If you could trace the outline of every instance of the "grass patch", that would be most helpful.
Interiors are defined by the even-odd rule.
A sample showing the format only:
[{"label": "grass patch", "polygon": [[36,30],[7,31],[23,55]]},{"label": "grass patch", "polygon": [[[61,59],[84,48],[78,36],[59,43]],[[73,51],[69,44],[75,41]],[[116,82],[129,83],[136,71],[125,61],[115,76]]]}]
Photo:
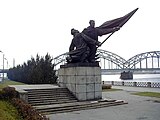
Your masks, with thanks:
[{"label": "grass patch", "polygon": [[3,83],[0,83],[0,90],[2,90],[2,88],[7,87],[9,85],[24,85],[24,83],[14,81],[8,80],[10,79],[5,79]]},{"label": "grass patch", "polygon": [[[8,101],[4,100],[0,100],[0,120],[23,120],[20,116],[16,108]],[[6,79],[5,79],[3,83],[0,83],[0,91],[4,88],[8,86],[9,85],[23,85],[24,83],[17,82]]]},{"label": "grass patch", "polygon": [[144,96],[153,97],[160,98],[160,93],[156,92],[138,92],[134,93],[131,94],[135,95]]},{"label": "grass patch", "polygon": [[19,115],[17,110],[10,102],[6,101],[0,100],[0,120],[23,120]]},{"label": "grass patch", "polygon": [[118,91],[122,91],[124,89],[118,89],[113,88],[109,89],[102,89],[102,92],[107,92]]}]

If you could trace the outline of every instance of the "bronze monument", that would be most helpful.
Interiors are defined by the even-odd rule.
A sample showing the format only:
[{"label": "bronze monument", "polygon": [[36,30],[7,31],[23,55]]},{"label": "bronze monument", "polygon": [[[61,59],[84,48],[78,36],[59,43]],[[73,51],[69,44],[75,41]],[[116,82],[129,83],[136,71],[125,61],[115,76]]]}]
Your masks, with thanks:
[{"label": "bronze monument", "polygon": [[[91,24],[80,33],[79,31],[75,29],[71,29],[71,33],[73,36],[73,38],[69,48],[68,56],[66,59],[68,64],[71,63],[97,63],[98,55],[96,54],[97,48],[101,46],[110,36],[121,28],[133,15],[138,9],[137,7],[136,9],[125,15],[125,16],[108,21],[107,21],[98,27],[95,27],[95,21],[90,19],[89,24]],[[102,36],[107,34],[111,34],[102,42],[99,42],[98,39],[99,36]]]}]

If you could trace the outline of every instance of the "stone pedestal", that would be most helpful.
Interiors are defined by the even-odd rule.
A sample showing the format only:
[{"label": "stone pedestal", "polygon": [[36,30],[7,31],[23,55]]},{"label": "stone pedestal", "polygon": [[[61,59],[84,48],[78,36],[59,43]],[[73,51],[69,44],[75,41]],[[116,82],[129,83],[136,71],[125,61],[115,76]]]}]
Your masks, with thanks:
[{"label": "stone pedestal", "polygon": [[59,83],[61,87],[67,87],[79,101],[91,100],[95,100],[103,98],[102,97],[102,93],[101,76],[101,68],[99,67],[93,67],[85,66],[81,67],[77,66],[76,67],[70,66],[72,67],[68,66],[70,67],[61,67],[58,71]]}]

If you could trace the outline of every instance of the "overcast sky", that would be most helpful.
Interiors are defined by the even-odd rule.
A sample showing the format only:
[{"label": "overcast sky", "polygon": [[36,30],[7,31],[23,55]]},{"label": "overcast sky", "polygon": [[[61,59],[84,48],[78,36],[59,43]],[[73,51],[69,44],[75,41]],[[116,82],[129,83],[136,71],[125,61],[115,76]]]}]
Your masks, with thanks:
[{"label": "overcast sky", "polygon": [[[143,52],[156,51],[160,51],[159,43],[160,37],[159,33],[160,29],[160,17],[159,13],[160,9],[159,4],[159,0],[0,0],[0,49],[5,55],[8,60],[10,66],[13,67],[13,58],[15,58],[16,65],[18,64],[22,64],[31,58],[31,56],[36,57],[37,52],[41,56],[47,55],[47,51],[51,56],[55,57],[63,53],[67,52],[71,41],[72,37],[70,33],[71,28],[75,28],[81,31],[90,24],[88,24],[90,19],[95,20],[97,27],[106,21],[120,17],[121,17],[138,7],[139,9],[134,15],[119,31],[114,34],[105,42],[101,48],[106,50],[117,54],[126,59]],[[0,68],[2,68],[2,53],[0,53]],[[99,41],[103,41],[107,36],[99,37]]]}]

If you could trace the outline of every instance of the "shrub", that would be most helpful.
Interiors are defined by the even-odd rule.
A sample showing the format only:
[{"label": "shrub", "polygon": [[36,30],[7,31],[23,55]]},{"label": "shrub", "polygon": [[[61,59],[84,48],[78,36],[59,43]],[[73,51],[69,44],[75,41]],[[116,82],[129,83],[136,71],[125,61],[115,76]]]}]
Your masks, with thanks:
[{"label": "shrub", "polygon": [[30,105],[21,100],[22,99],[17,98],[13,98],[11,102],[12,102],[12,104],[16,107],[23,118],[25,120],[48,120],[50,119],[46,118],[46,116],[41,115],[39,112]]},{"label": "shrub", "polygon": [[18,97],[18,93],[15,89],[14,87],[7,87],[3,88],[0,94],[2,95],[0,95],[2,99],[12,100],[10,99],[17,97]]},{"label": "shrub", "polygon": [[0,99],[3,99],[3,96],[4,92],[0,90]]},{"label": "shrub", "polygon": [[18,92],[14,89],[16,88],[10,87],[6,87],[1,90],[3,91],[0,91],[0,99],[2,99],[9,100],[17,109],[20,114],[24,120],[50,120],[47,117],[40,114],[39,113],[39,112],[30,105],[22,100],[18,98]]},{"label": "shrub", "polygon": [[111,89],[112,85],[108,84],[103,84],[102,87],[102,89]]}]

